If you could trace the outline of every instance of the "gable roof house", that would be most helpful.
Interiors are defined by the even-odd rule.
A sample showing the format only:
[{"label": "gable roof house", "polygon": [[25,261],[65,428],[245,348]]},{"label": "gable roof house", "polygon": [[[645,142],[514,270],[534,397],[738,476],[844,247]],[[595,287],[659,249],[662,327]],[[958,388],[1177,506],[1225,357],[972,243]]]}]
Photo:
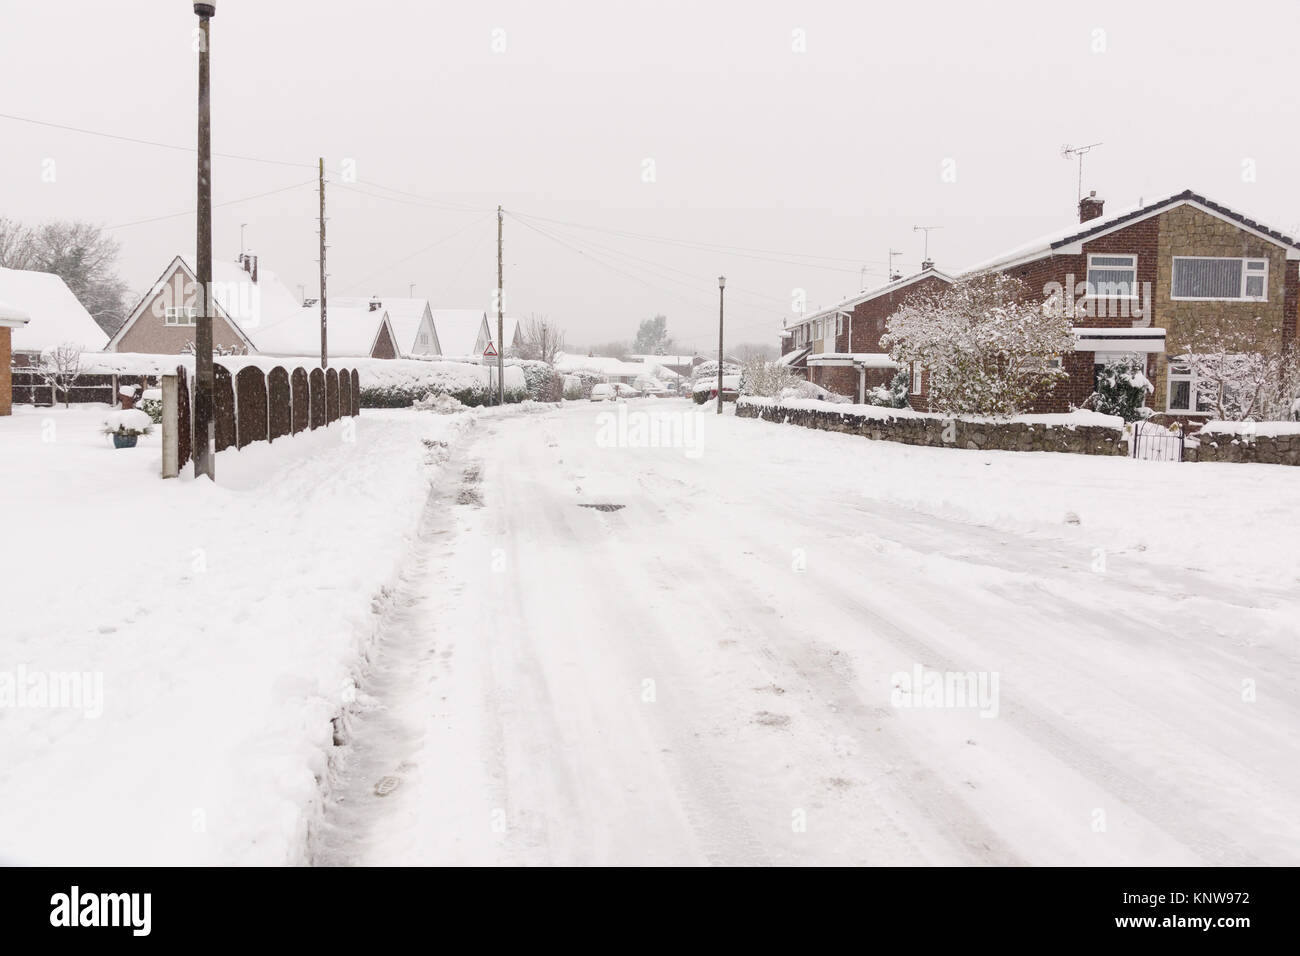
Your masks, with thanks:
[{"label": "gable roof house", "polygon": [[[880,338],[885,332],[888,317],[902,305],[908,296],[918,292],[933,292],[954,281],[951,276],[934,268],[928,259],[920,272],[849,298],[832,307],[804,317],[788,328],[788,336],[783,336],[780,363],[795,369],[806,368],[808,380],[832,392],[853,397],[856,402],[863,402],[869,389],[890,384],[900,368],[881,347]],[[924,377],[920,370],[913,370],[912,405],[919,409],[924,407]]]},{"label": "gable roof house", "polygon": [[7,310],[13,319],[24,318],[28,321],[5,326],[10,340],[11,357],[5,366],[28,367],[34,364],[42,352],[68,343],[78,346],[85,351],[98,351],[104,349],[108,336],[58,275],[50,273],[0,268],[0,301],[7,303]]},{"label": "gable roof house", "polygon": [[[212,265],[212,293],[214,301],[213,338],[214,349],[248,353],[257,351],[256,341],[258,329],[298,310],[301,306],[275,274],[259,267],[257,255],[243,253],[237,262],[214,261]],[[183,257],[176,255],[108,343],[107,351],[159,354],[178,354],[194,345],[198,282],[196,274]]]},{"label": "gable roof house", "polygon": [[1205,417],[1209,410],[1195,406],[1195,388],[1188,370],[1172,352],[1193,339],[1197,329],[1217,327],[1236,332],[1264,353],[1294,345],[1300,296],[1300,242],[1193,191],[1188,190],[1104,216],[1104,201],[1092,193],[1079,203],[1079,221],[969,269],[965,275],[999,271],[1021,279],[1033,294],[1058,292],[1075,326],[1076,349],[1061,358],[1069,377],[1035,411],[1063,411],[1086,400],[1095,389],[1096,372],[1115,357],[1130,355],[1142,360],[1154,389],[1147,402],[1156,411],[1183,418]]},{"label": "gable roof house", "polygon": [[[327,349],[329,359],[362,358],[394,359],[398,357],[397,339],[387,313],[384,309],[372,310],[368,306],[337,306],[327,301]],[[321,349],[320,309],[318,305],[300,307],[294,312],[258,329],[258,355],[319,358]]]},{"label": "gable roof house", "polygon": [[441,309],[432,311],[432,321],[437,344],[436,355],[447,358],[479,362],[488,343],[493,341],[494,337],[489,329],[485,311],[470,309]]},{"label": "gable roof house", "polygon": [[431,356],[439,354],[438,338],[434,326],[431,305],[427,299],[372,296],[368,298],[339,296],[329,298],[328,307],[331,314],[337,306],[352,309],[364,307],[371,311],[386,311],[394,336],[398,357],[421,356]]}]

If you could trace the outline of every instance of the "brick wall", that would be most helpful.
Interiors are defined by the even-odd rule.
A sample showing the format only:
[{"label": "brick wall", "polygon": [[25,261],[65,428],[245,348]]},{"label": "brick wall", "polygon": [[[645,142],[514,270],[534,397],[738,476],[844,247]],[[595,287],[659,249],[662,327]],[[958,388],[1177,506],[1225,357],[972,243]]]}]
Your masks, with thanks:
[{"label": "brick wall", "polygon": [[12,408],[11,338],[11,328],[7,327],[0,327],[0,416],[10,415]]}]

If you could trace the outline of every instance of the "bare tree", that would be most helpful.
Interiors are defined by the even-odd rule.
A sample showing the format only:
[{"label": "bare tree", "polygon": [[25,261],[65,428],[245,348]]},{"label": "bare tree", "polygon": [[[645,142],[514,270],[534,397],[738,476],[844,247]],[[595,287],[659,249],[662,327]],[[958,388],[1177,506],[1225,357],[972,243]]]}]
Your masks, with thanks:
[{"label": "bare tree", "polygon": [[0,219],[0,267],[53,273],[59,276],[104,331],[110,335],[115,333],[125,319],[127,285],[116,272],[120,244],[98,225],[76,221],[51,221],[34,229],[12,220]]},{"label": "bare tree", "polygon": [[33,268],[34,248],[32,230],[16,220],[0,217],[0,267],[18,270],[25,270]]},{"label": "bare tree", "polygon": [[32,371],[38,376],[51,388],[53,401],[57,401],[58,392],[62,391],[65,401],[65,408],[70,405],[70,390],[81,374],[81,348],[71,343],[65,343],[41,353],[38,363]]},{"label": "bare tree", "polygon": [[540,360],[553,365],[559,353],[563,351],[565,346],[565,333],[546,317],[533,314],[527,320],[524,326],[521,345],[519,349],[520,357],[524,359]]}]

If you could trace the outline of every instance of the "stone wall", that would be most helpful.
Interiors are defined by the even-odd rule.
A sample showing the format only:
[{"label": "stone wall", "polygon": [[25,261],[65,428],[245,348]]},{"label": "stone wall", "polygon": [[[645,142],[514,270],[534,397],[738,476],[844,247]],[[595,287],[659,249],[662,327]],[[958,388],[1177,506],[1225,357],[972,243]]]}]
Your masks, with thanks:
[{"label": "stone wall", "polygon": [[1209,462],[1265,463],[1300,466],[1300,434],[1290,435],[1245,437],[1231,434],[1208,434],[1200,437],[1198,448],[1188,450],[1188,461]]},{"label": "stone wall", "polygon": [[1125,455],[1128,450],[1120,429],[1093,425],[1053,425],[1019,422],[972,421],[935,417],[871,417],[861,414],[824,409],[755,404],[749,401],[740,401],[736,413],[738,417],[753,418],[857,435],[877,440],[889,440],[908,444],[981,450],[1042,451],[1097,455]]}]

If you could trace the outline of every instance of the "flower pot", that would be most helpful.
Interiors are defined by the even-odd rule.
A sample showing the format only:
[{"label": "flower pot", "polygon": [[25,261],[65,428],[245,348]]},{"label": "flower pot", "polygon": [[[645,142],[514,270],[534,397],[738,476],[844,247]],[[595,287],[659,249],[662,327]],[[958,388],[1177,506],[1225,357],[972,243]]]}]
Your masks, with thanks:
[{"label": "flower pot", "polygon": [[131,448],[136,447],[138,436],[134,434],[127,435],[119,434],[113,434],[113,439],[114,447],[118,449],[125,448]]}]

